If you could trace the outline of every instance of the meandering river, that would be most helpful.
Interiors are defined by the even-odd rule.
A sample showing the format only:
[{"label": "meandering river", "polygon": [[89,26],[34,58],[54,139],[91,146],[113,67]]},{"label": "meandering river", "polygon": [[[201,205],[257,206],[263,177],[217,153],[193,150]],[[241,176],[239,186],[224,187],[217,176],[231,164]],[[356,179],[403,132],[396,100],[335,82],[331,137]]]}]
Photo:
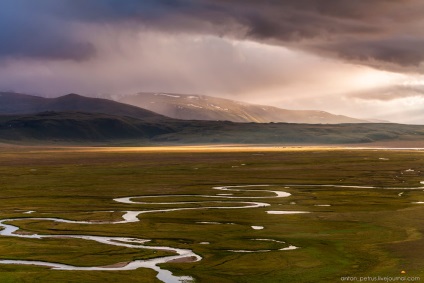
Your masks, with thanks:
[{"label": "meandering river", "polygon": [[[232,204],[237,204],[237,206],[220,206],[190,207],[136,211],[123,211],[122,220],[110,222],[77,221],[59,218],[42,218],[38,217],[30,218],[13,218],[0,220],[0,236],[39,239],[53,238],[66,240],[67,239],[80,239],[89,241],[93,241],[104,244],[139,249],[161,250],[173,252],[176,255],[160,257],[146,260],[136,260],[123,265],[119,265],[84,267],[43,261],[21,260],[0,260],[0,264],[9,264],[34,265],[47,267],[58,270],[73,270],[90,271],[101,270],[105,271],[122,270],[132,270],[140,268],[149,268],[158,272],[157,278],[163,282],[168,283],[189,282],[193,279],[189,276],[175,276],[168,270],[159,267],[160,264],[175,261],[193,262],[200,261],[202,258],[189,249],[182,249],[165,246],[150,246],[145,244],[151,240],[136,238],[81,235],[64,235],[34,234],[28,235],[19,233],[19,227],[15,226],[18,221],[25,220],[49,221],[61,223],[95,225],[118,224],[138,222],[141,214],[187,210],[222,209],[249,209],[271,206],[268,203],[251,201],[250,200],[259,199],[281,198],[290,196],[288,192],[259,189],[245,189],[253,187],[267,187],[270,185],[243,185],[241,186],[223,186],[215,187],[212,189],[229,192],[225,194],[209,195],[170,195],[148,196],[140,196],[117,198],[114,201],[126,204],[155,204],[159,205],[178,204],[199,204],[199,202],[144,202],[141,200],[169,197],[193,197],[206,199],[217,198],[222,199],[214,201],[208,200],[203,203]],[[253,192],[267,195],[264,196],[233,196],[231,192]],[[290,250],[297,247],[290,246],[280,250]],[[242,201],[247,198],[249,201]]]}]

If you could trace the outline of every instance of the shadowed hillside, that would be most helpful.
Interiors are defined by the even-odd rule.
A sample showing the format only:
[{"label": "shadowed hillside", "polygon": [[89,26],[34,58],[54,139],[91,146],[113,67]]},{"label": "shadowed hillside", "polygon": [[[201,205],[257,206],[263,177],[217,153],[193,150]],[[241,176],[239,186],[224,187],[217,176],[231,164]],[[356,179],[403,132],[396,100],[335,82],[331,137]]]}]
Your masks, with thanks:
[{"label": "shadowed hillside", "polygon": [[424,139],[424,126],[395,124],[349,124],[325,125],[274,123],[265,124],[251,123],[240,123],[213,121],[188,121],[178,120],[156,121],[94,113],[68,112],[46,112],[33,115],[0,116],[0,140],[11,142],[25,142],[34,140],[43,141],[63,141],[76,144],[93,141],[99,141],[104,143],[125,141],[131,143],[186,144],[207,143],[224,144],[228,143],[251,144],[328,144],[361,143],[380,141],[415,141]]},{"label": "shadowed hillside", "polygon": [[138,107],[117,102],[111,100],[87,97],[75,94],[70,94],[56,98],[46,98],[22,94],[0,92],[0,115],[15,114],[26,114],[37,113],[47,111],[55,111],[59,112],[68,111],[77,111],[84,112],[101,113],[113,115],[126,116],[147,119],[165,119],[162,115],[157,114],[148,110],[142,109]]},{"label": "shadowed hillside", "polygon": [[145,140],[161,134],[176,132],[164,124],[152,122],[147,120],[141,120],[130,117],[123,117],[104,114],[76,112],[43,112],[35,115],[0,116],[0,139],[20,141],[35,140],[39,140],[44,141],[48,140],[81,142],[88,141],[108,141],[130,139],[138,139]]}]

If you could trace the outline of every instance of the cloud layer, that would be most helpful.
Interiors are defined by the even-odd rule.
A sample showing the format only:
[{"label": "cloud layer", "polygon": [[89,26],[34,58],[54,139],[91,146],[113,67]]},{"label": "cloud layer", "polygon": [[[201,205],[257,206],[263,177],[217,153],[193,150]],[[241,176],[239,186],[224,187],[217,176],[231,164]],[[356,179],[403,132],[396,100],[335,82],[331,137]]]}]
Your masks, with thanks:
[{"label": "cloud layer", "polygon": [[169,33],[198,33],[240,39],[247,39],[282,45],[340,58],[352,62],[358,62],[382,68],[400,68],[412,71],[420,71],[420,65],[424,60],[424,18],[424,2],[420,0],[375,0],[371,1],[331,0],[301,0],[285,1],[265,0],[261,1],[245,0],[128,0],[58,0],[3,0],[0,12],[0,38],[2,42],[0,49],[0,57],[24,57],[81,60],[87,59],[96,55],[96,43],[90,36],[82,35],[80,31],[85,25],[97,25],[102,26],[113,25],[128,29],[142,27]]}]

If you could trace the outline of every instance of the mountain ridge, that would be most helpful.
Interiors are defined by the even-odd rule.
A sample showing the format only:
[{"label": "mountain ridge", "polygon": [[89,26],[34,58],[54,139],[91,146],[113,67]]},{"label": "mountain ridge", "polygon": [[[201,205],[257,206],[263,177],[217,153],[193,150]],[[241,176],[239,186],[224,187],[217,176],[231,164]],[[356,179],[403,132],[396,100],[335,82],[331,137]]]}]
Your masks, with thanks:
[{"label": "mountain ridge", "polygon": [[56,111],[60,112],[75,111],[99,113],[122,116],[127,116],[144,119],[168,119],[167,117],[139,107],[101,98],[94,98],[83,96],[73,93],[55,98],[48,98],[18,93],[0,92],[0,115],[33,114],[48,111]]},{"label": "mountain ridge", "polygon": [[146,93],[148,92],[118,97],[117,101],[141,107],[172,118],[187,120],[207,120],[222,121],[226,120],[234,122],[276,123],[280,122],[293,123],[324,124],[353,123],[370,123],[371,121],[353,118],[342,115],[336,115],[328,112],[316,110],[291,110],[283,109],[271,106],[254,104],[233,100],[202,95],[193,95],[166,93]]}]

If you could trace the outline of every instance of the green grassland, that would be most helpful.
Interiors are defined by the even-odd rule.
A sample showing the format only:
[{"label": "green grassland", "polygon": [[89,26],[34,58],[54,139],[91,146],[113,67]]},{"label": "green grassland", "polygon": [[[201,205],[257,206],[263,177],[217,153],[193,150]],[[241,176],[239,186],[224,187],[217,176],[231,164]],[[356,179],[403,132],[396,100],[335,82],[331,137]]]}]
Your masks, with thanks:
[{"label": "green grassland", "polygon": [[[291,197],[262,199],[256,201],[271,203],[271,207],[247,209],[207,209],[141,214],[139,223],[84,225],[27,219],[13,222],[25,232],[38,234],[125,236],[151,240],[151,244],[191,249],[204,258],[198,263],[168,263],[161,266],[176,274],[192,276],[198,282],[340,282],[340,276],[399,276],[404,269],[407,276],[424,276],[424,205],[412,203],[424,200],[424,190],[407,190],[401,188],[418,187],[424,179],[424,152],[415,150],[394,151],[384,150],[316,149],[268,151],[188,151],[178,152],[106,151],[102,152],[22,147],[5,147],[0,149],[0,218],[57,217],[74,220],[112,221],[121,219],[122,211],[184,207],[221,206],[238,204],[214,204],[212,199],[202,199],[194,197],[162,197],[160,202],[181,201],[196,201],[196,204],[163,205],[155,204],[156,199],[145,200],[149,204],[127,204],[114,202],[113,198],[131,196],[179,194],[214,195],[221,192],[211,189],[215,186],[269,184],[273,186],[253,188],[267,190],[281,190],[291,193]],[[38,260],[84,266],[101,266],[171,254],[166,252],[118,247],[77,239],[29,239],[10,237],[0,237],[0,259]],[[158,282],[155,272],[149,269],[130,271],[61,271],[35,266],[0,265],[0,282]],[[293,215],[269,215],[266,210],[302,210],[312,213]],[[280,251],[286,245],[252,239],[273,239],[300,247],[296,250]],[[328,184],[379,187],[374,189],[337,187],[307,186]],[[272,250],[264,253],[235,253],[228,250]],[[234,192],[238,196],[264,196],[270,193]],[[252,230],[251,225],[265,226],[264,230]],[[197,222],[218,222],[235,224],[203,224]],[[396,187],[400,189],[388,190],[384,187]],[[32,209],[34,214],[23,214]]]}]

